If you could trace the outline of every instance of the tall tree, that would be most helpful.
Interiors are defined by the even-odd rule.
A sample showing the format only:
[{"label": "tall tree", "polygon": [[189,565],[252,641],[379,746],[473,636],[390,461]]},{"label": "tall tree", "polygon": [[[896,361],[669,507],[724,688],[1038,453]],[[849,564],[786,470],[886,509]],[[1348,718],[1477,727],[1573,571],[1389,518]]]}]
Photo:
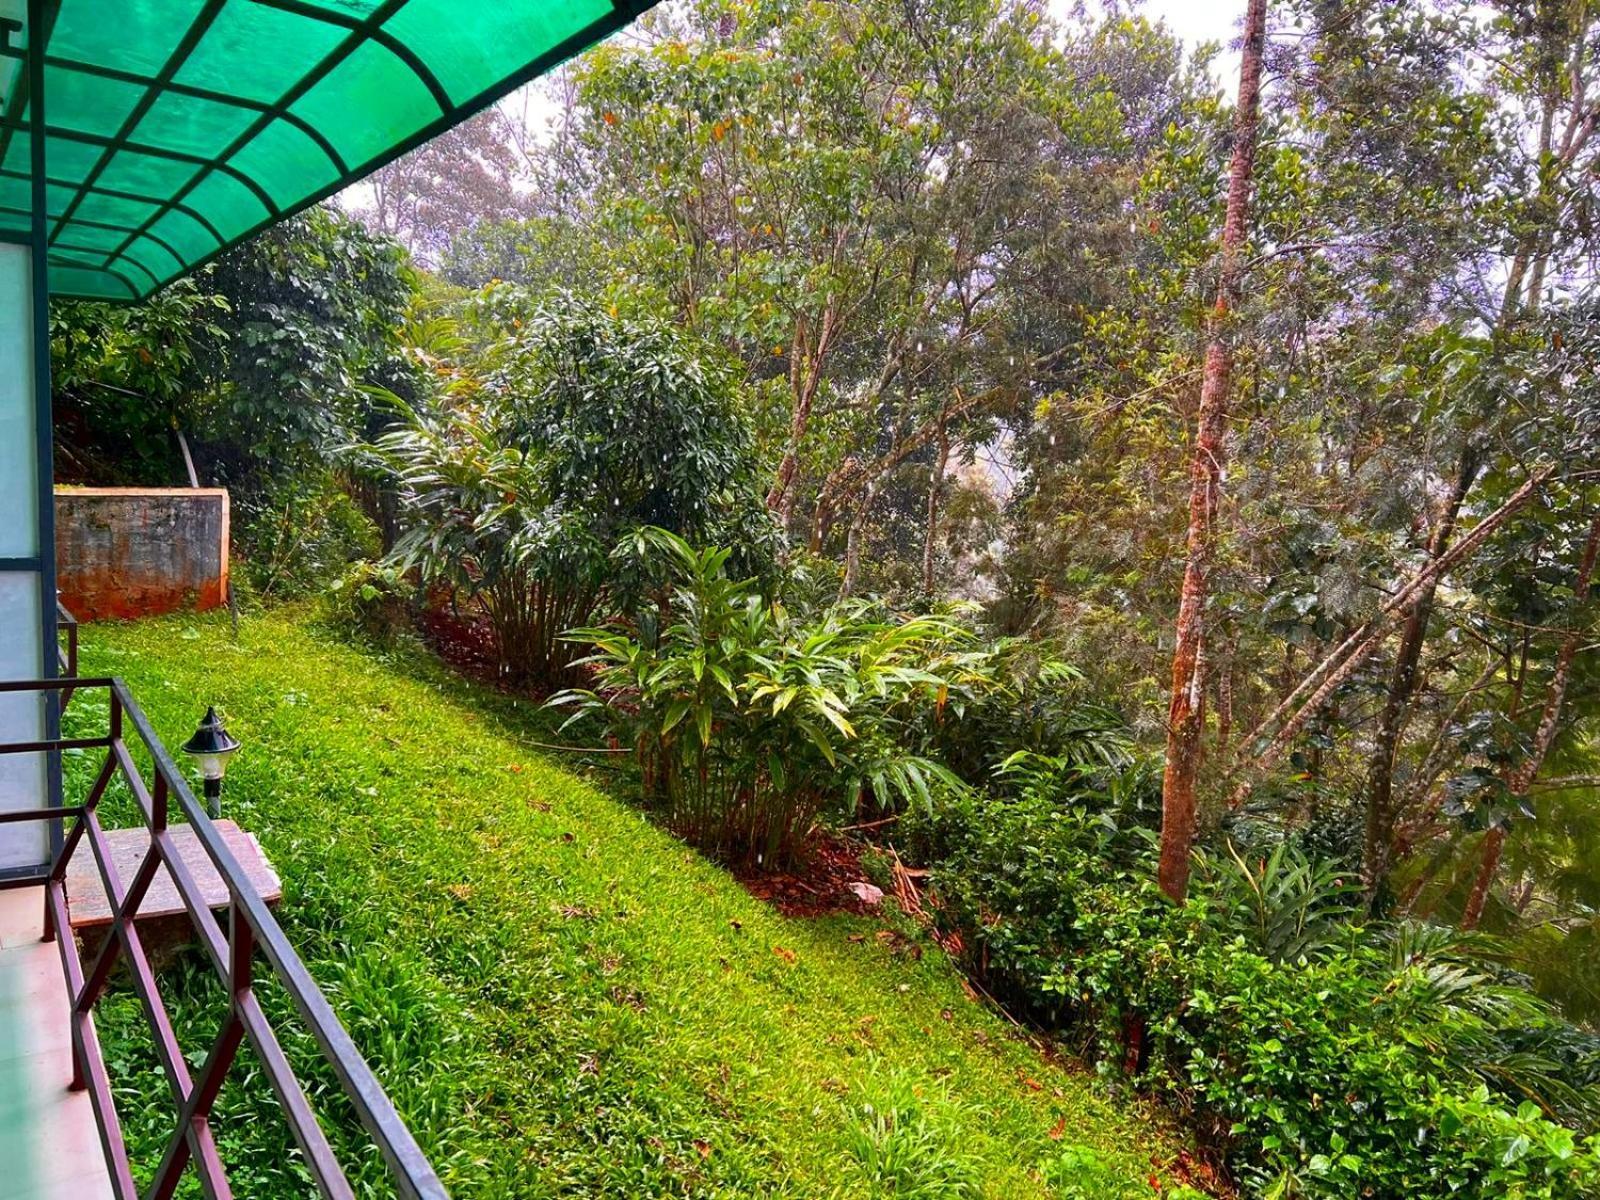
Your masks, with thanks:
[{"label": "tall tree", "polygon": [[1171,899],[1181,902],[1186,896],[1197,815],[1197,789],[1204,723],[1205,613],[1226,444],[1233,361],[1231,317],[1242,298],[1250,202],[1254,179],[1266,30],[1267,0],[1249,0],[1244,25],[1238,94],[1233,123],[1234,143],[1230,165],[1217,294],[1209,327],[1191,467],[1187,557],[1175,633],[1164,770],[1159,885]]},{"label": "tall tree", "polygon": [[[1129,233],[1125,203],[1143,158],[1192,102],[1177,40],[1143,21],[1121,18],[1054,27],[1037,4],[1007,0],[923,0],[818,6],[771,0],[741,5],[711,1],[650,18],[636,42],[608,46],[578,66],[571,110],[541,169],[541,204],[592,239],[590,284],[619,306],[666,310],[741,357],[771,470],[766,500],[795,538],[858,565],[846,587],[883,585],[883,557],[867,551],[888,541],[906,588],[915,591],[927,542],[920,528],[884,536],[901,512],[940,519],[923,486],[942,443],[962,462],[1006,424],[1027,423],[1037,399],[1063,385],[1087,314],[1105,303]],[[547,244],[527,228],[528,245]]]},{"label": "tall tree", "polygon": [[457,233],[479,223],[500,221],[520,214],[524,208],[514,184],[520,165],[514,129],[499,108],[492,106],[476,116],[456,126],[373,173],[368,180],[372,197],[371,205],[356,205],[358,211],[376,231],[397,239],[416,257],[428,263],[438,262]]}]

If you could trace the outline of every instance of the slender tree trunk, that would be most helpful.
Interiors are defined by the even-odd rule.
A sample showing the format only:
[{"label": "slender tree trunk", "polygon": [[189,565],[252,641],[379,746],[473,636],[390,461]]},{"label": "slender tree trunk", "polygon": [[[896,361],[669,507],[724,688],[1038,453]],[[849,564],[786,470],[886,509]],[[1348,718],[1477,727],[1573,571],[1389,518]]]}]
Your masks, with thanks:
[{"label": "slender tree trunk", "polygon": [[868,485],[853,515],[847,531],[845,567],[839,595],[841,600],[853,596],[858,585],[861,551],[861,542],[876,490],[872,485]]},{"label": "slender tree trunk", "polygon": [[[1563,638],[1538,725],[1528,754],[1506,781],[1512,797],[1522,797],[1528,792],[1559,732],[1561,714],[1574,660],[1582,640],[1582,631],[1574,625]],[[1461,927],[1468,930],[1477,928],[1502,857],[1509,827],[1502,822],[1485,834],[1479,870],[1462,916]],[[1581,608],[1589,598],[1597,558],[1600,554],[1600,517],[1592,522],[1582,556],[1575,588],[1576,607]]]},{"label": "slender tree trunk", "polygon": [[815,347],[810,347],[807,321],[802,317],[797,323],[791,347],[790,386],[794,399],[789,436],[776,476],[766,498],[766,505],[777,514],[781,526],[787,532],[792,517],[795,498],[794,483],[798,472],[800,453],[808,428],[812,408],[821,380],[825,360],[831,348],[837,327],[835,308],[831,302],[821,312]]},{"label": "slender tree trunk", "polygon": [[937,451],[931,478],[927,502],[927,517],[922,560],[922,586],[924,594],[932,595],[934,588],[934,573],[941,504],[950,449],[946,425],[941,421],[937,441]]},{"label": "slender tree trunk", "polygon": [[1215,536],[1214,528],[1223,463],[1233,361],[1231,317],[1242,295],[1244,256],[1259,123],[1260,97],[1267,0],[1249,0],[1245,22],[1238,97],[1233,124],[1234,141],[1222,242],[1219,290],[1210,320],[1191,474],[1187,559],[1176,626],[1163,789],[1163,812],[1158,880],[1165,894],[1179,903],[1185,899],[1196,823],[1196,789],[1202,749],[1204,681],[1202,677],[1204,619]]},{"label": "slender tree trunk", "polygon": [[[1416,686],[1418,665],[1430,622],[1437,585],[1435,578],[1422,589],[1404,624],[1374,738],[1374,748],[1368,776],[1363,861],[1363,878],[1368,905],[1376,904],[1391,868],[1396,811],[1393,796],[1394,768],[1400,732]],[[1478,474],[1478,456],[1470,449],[1463,451],[1449,497],[1439,515],[1427,546],[1428,562],[1436,562],[1444,554],[1455,531],[1461,508]]]},{"label": "slender tree trunk", "polygon": [[1253,777],[1272,769],[1310,718],[1383,642],[1396,618],[1412,608],[1421,592],[1478,551],[1494,531],[1534,498],[1553,474],[1553,467],[1541,468],[1449,550],[1411,576],[1375,613],[1328,653],[1245,739],[1249,745],[1269,737],[1264,749],[1238,767],[1245,776],[1231,800],[1235,808],[1245,801],[1253,788]]},{"label": "slender tree trunk", "polygon": [[1502,858],[1507,832],[1506,824],[1497,824],[1486,832],[1482,845],[1480,865],[1461,920],[1461,929],[1474,930],[1478,927],[1491,885]]}]

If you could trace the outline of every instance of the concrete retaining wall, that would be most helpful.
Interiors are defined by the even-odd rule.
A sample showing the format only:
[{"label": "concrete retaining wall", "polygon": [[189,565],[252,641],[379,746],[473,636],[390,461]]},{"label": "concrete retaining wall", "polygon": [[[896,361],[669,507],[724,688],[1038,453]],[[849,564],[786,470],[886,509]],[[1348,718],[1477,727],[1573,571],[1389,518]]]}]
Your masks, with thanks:
[{"label": "concrete retaining wall", "polygon": [[56,489],[56,539],[58,586],[63,604],[79,619],[131,618],[185,609],[204,610],[226,604],[229,563],[229,495],[225,489],[62,488]]}]

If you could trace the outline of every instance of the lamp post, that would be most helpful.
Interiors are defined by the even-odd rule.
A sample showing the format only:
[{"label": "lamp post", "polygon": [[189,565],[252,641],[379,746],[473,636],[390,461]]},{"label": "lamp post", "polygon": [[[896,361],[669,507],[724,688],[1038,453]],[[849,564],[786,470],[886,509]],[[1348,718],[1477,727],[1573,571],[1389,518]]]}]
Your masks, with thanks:
[{"label": "lamp post", "polygon": [[220,799],[222,783],[228,759],[242,744],[229,734],[213,706],[208,706],[207,712],[194,733],[180,749],[195,758],[203,779],[205,796],[208,813],[214,820],[220,817]]}]

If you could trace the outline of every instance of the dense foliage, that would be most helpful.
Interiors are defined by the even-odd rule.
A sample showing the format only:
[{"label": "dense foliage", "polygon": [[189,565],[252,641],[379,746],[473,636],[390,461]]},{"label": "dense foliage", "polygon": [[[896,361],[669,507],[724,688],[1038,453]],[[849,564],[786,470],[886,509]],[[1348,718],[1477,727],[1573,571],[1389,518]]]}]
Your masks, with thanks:
[{"label": "dense foliage", "polygon": [[647,530],[637,540],[664,592],[619,628],[580,630],[569,636],[591,648],[598,690],[569,691],[551,700],[597,713],[636,754],[642,770],[646,802],[658,806],[668,825],[712,854],[775,866],[793,863],[821,818],[934,803],[935,794],[960,786],[949,769],[922,753],[924,714],[959,711],[967,694],[990,687],[986,660],[971,647],[971,635],[953,621],[929,615],[900,620],[861,601],[842,601],[815,612],[795,611],[763,593],[755,580],[730,578],[728,549],[697,550],[662,530]]},{"label": "dense foliage", "polygon": [[333,468],[338,447],[376,431],[383,419],[370,400],[373,385],[413,394],[416,370],[401,351],[401,329],[415,288],[412,273],[398,247],[330,209],[319,208],[282,223],[135,308],[71,301],[52,307],[52,350],[59,480],[105,485],[230,487],[236,540],[245,560],[242,577],[259,595],[280,596],[315,593],[351,561],[376,552],[378,537],[369,512],[351,500]]},{"label": "dense foliage", "polygon": [[1592,1128],[1600,1097],[1600,1039],[1568,1026],[1473,944],[1444,929],[1413,924],[1363,926],[1350,884],[1284,847],[1202,869],[1196,896],[1184,907],[1173,906],[1155,887],[1149,836],[1128,819],[1129,799],[1093,787],[1093,776],[1034,775],[1016,796],[987,799],[974,792],[919,819],[914,841],[933,862],[938,921],[959,938],[966,960],[986,985],[1102,1060],[1104,1070],[1169,1097],[1223,1148],[1253,1195],[1317,1197],[1512,1196],[1578,1198],[1600,1186],[1600,1137],[1575,1135],[1570,1127]]},{"label": "dense foliage", "polygon": [[648,525],[699,538],[738,536],[744,563],[768,564],[773,534],[756,501],[746,419],[725,377],[687,334],[659,321],[615,317],[576,303],[528,311],[517,306],[520,295],[490,290],[475,318],[497,334],[483,353],[482,374],[452,402],[436,401],[432,410],[397,408],[400,424],[360,451],[361,461],[394,489],[405,518],[391,558],[402,570],[416,569],[424,586],[441,587],[481,607],[493,630],[500,666],[512,682],[563,683],[578,652],[562,634],[590,622],[630,593],[630,580],[614,577],[609,551],[621,534]]},{"label": "dense foliage", "polygon": [[[1250,5],[1237,105],[1221,98],[1208,47],[1191,48],[1126,4],[1045,8],[1031,0],[698,0],[661,9],[565,70],[549,138],[530,140],[502,108],[383,172],[369,218],[440,271],[417,271],[398,247],[323,209],[287,223],[135,310],[62,305],[53,322],[63,478],[166,484],[190,475],[233,487],[247,577],[264,596],[302,593],[343,572],[328,609],[338,622],[392,644],[417,618],[487,628],[505,685],[561,695],[618,740],[661,822],[721,859],[798,871],[819,829],[863,826],[933,868],[927,902],[974,976],[1023,1014],[1194,1118],[1251,1196],[1576,1196],[1595,1193],[1600,941],[1600,298],[1592,233],[1600,210],[1600,6],[1585,0],[1286,0]],[[973,1195],[975,1172],[942,1153],[945,1103],[889,1078],[852,1125],[852,1169],[886,1194]],[[1068,1145],[1028,1177],[1093,1195],[1094,1153]]]}]

